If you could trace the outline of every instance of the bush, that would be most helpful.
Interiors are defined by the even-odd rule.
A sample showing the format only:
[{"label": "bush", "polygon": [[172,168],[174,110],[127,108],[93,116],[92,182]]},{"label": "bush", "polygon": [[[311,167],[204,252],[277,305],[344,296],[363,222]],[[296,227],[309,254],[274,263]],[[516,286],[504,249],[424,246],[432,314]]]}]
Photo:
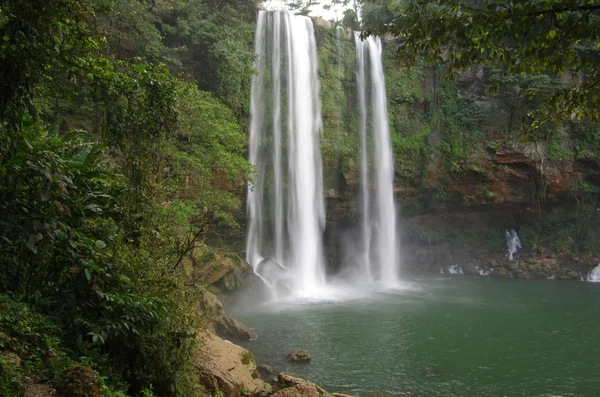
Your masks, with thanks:
[{"label": "bush", "polygon": [[6,397],[19,397],[24,396],[24,392],[25,390],[22,376],[18,370],[15,362],[9,358],[0,355],[0,395]]}]

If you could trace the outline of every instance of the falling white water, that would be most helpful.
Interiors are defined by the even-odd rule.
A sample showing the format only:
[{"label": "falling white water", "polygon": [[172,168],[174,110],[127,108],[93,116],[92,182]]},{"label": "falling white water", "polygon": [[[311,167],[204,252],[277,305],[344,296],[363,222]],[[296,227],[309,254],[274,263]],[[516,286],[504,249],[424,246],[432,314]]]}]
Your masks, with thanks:
[{"label": "falling white water", "polygon": [[365,77],[365,59],[366,47],[359,38],[360,32],[355,32],[357,71],[358,108],[359,114],[359,128],[361,152],[360,184],[361,188],[362,217],[361,222],[361,238],[362,266],[368,281],[372,282],[370,254],[371,230],[370,213],[369,209],[370,205],[369,186],[368,161],[367,122],[366,88]]},{"label": "falling white water", "polygon": [[456,275],[460,275],[464,274],[464,272],[462,266],[458,265],[452,265],[448,267],[448,273],[451,274]]},{"label": "falling white water", "polygon": [[600,282],[600,265],[598,265],[598,266],[591,270],[588,275],[587,277],[587,281],[592,282]]},{"label": "falling white water", "polygon": [[[360,40],[359,33],[355,33],[356,52],[357,58],[358,102],[360,119],[361,161],[361,192],[363,217],[361,227],[363,251],[363,267],[368,278],[373,281],[373,273],[377,274],[377,282],[392,286],[398,284],[398,274],[396,214],[393,192],[394,166],[388,120],[385,84],[382,61],[382,46],[379,38],[371,36],[364,41]],[[373,190],[369,189],[369,158],[368,125],[370,125],[374,143],[374,149],[372,158],[373,170]],[[370,71],[369,92],[367,88],[366,73],[367,67]],[[369,95],[371,124],[368,123],[369,115],[367,104],[367,95]]]},{"label": "falling white water", "polygon": [[[257,56],[255,67],[258,72],[253,78],[251,93],[251,114],[249,160],[257,169],[257,182],[249,188],[247,204],[249,220],[247,247],[247,260],[256,271],[264,258],[274,258],[280,265],[279,269],[290,269],[285,278],[285,284],[296,294],[308,296],[318,293],[324,282],[322,239],[325,217],[319,137],[322,128],[315,38],[312,22],[309,18],[295,15],[286,11],[260,12],[258,16],[255,49]],[[287,147],[287,155],[284,160],[282,152]],[[286,117],[282,117],[283,108],[287,111]],[[265,208],[272,208],[268,214]],[[284,95],[286,102],[282,103]]]}]

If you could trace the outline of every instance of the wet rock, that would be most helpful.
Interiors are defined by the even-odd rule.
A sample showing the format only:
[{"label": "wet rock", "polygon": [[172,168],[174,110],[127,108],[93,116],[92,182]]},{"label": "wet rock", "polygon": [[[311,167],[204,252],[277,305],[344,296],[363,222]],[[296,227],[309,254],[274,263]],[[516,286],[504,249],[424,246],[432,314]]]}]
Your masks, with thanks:
[{"label": "wet rock", "polygon": [[496,274],[500,277],[506,277],[508,276],[508,272],[506,268],[502,266],[502,267],[499,268]]},{"label": "wet rock", "polygon": [[544,247],[542,246],[538,246],[537,248],[537,252],[540,254],[544,254],[546,251]]},{"label": "wet rock", "polygon": [[282,389],[273,394],[272,393],[272,397],[320,397],[319,391],[317,389],[314,385],[307,385],[304,384]]},{"label": "wet rock", "polygon": [[517,280],[518,279],[527,279],[532,278],[529,275],[521,270],[520,271],[516,273]]},{"label": "wet rock", "polygon": [[568,273],[567,271],[567,276],[568,276],[572,279],[578,279],[579,277],[579,273],[575,271],[569,271]]},{"label": "wet rock", "polygon": [[215,326],[216,333],[222,334],[236,338],[240,339],[249,340],[256,339],[257,337],[256,333],[239,321],[224,315],[217,319]]},{"label": "wet rock", "polygon": [[[289,374],[279,373],[273,380],[273,387],[276,392],[273,396],[277,395],[281,397],[289,396],[287,397],[313,396],[316,394],[316,396],[326,394],[326,391],[320,387],[304,379]],[[280,391],[289,390],[286,394],[278,394]]]},{"label": "wet rock", "polygon": [[257,337],[256,333],[239,321],[226,316],[222,303],[217,297],[217,296],[208,291],[204,291],[202,299],[200,303],[200,308],[208,313],[211,320],[212,328],[218,333],[223,335],[245,340],[256,339]]},{"label": "wet rock", "polygon": [[254,393],[251,394],[254,396],[260,397],[264,396],[268,396],[271,395],[273,391],[273,387],[268,383],[263,383],[262,385],[258,387]]},{"label": "wet rock", "polygon": [[290,352],[287,357],[287,361],[296,362],[307,362],[311,360],[312,358],[310,352],[307,350],[295,350],[291,352]]},{"label": "wet rock", "polygon": [[274,371],[273,367],[270,366],[265,364],[261,364],[257,366],[257,370],[261,375],[265,376],[269,376],[274,373]]},{"label": "wet rock", "polygon": [[494,268],[499,266],[497,261],[495,259],[491,259],[489,262],[489,266]]}]

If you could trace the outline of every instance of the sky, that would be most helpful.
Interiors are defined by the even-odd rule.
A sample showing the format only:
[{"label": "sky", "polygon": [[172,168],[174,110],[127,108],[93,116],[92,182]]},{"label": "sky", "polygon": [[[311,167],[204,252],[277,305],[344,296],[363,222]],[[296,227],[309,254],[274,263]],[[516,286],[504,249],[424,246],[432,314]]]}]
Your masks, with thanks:
[{"label": "sky", "polygon": [[[319,16],[327,20],[331,20],[342,19],[344,9],[340,7],[337,11],[337,14],[335,9],[327,10],[323,9],[322,5],[329,3],[331,3],[327,0],[316,0],[321,4],[316,6],[311,7],[311,16]],[[283,0],[268,0],[263,2],[263,4],[266,9],[271,10],[283,9],[285,8]]]}]

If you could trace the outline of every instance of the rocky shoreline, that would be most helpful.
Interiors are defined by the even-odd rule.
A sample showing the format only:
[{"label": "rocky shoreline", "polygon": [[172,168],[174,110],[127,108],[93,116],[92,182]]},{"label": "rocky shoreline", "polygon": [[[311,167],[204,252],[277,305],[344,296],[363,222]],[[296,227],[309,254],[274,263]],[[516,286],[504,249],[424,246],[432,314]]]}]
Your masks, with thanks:
[{"label": "rocky shoreline", "polygon": [[[224,311],[221,301],[211,292],[205,291],[203,300],[200,304],[200,309],[205,311],[209,316],[209,328],[198,336],[198,341],[201,346],[201,353],[196,360],[196,366],[200,375],[199,381],[203,388],[214,396],[231,397],[245,396],[260,397],[352,397],[347,395],[338,393],[329,393],[317,385],[294,375],[283,373],[274,374],[272,368],[267,365],[257,365],[253,355],[250,351],[218,336],[217,333],[239,339],[253,339],[257,337],[255,333],[240,322],[227,316]],[[306,362],[310,360],[310,353],[304,349],[290,353],[288,360],[300,362]]]}]

